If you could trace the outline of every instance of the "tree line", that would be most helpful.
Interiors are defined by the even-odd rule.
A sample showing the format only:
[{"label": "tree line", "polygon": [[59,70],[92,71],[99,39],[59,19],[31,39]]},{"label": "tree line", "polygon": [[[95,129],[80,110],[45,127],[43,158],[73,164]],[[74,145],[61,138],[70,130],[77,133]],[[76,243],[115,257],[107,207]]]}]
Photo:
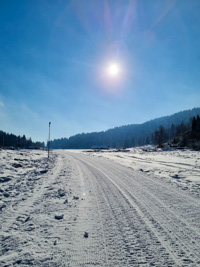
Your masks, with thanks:
[{"label": "tree line", "polygon": [[181,124],[176,125],[172,124],[170,128],[165,128],[164,126],[160,125],[160,127],[155,131],[154,132],[151,137],[152,141],[152,143],[156,144],[159,148],[164,146],[164,144],[168,143],[168,145],[175,146],[186,147],[184,146],[190,147],[196,149],[200,149],[200,116],[198,115],[190,119],[189,123],[185,124],[183,121]]},{"label": "tree line", "polygon": [[[98,132],[77,134],[68,138],[55,139],[50,142],[50,149],[89,149],[93,147],[127,148],[137,146],[141,146],[150,144],[154,144],[162,147],[166,141],[169,145],[186,146],[198,149],[200,141],[199,142],[200,134],[200,122],[199,116],[200,112],[200,108],[193,108],[195,109],[179,112],[172,115],[159,118],[140,124],[127,125],[110,129],[106,131]],[[24,135],[22,136],[18,136],[0,131],[0,147],[32,148],[44,148],[45,146],[44,142],[34,142],[29,138]]]},{"label": "tree line", "polygon": [[5,148],[9,148],[13,147],[14,148],[34,148],[38,149],[40,148],[44,148],[45,146],[44,142],[34,142],[30,139],[32,138],[26,138],[26,136],[25,135],[21,136],[17,136],[13,134],[5,133],[7,132],[0,131],[0,147]]},{"label": "tree line", "polygon": [[[163,117],[146,122],[142,124],[137,124],[127,125],[110,129],[106,131],[89,133],[84,133],[75,135],[68,138],[54,139],[51,143],[51,148],[56,149],[89,149],[93,147],[99,147],[122,148],[127,148],[137,146],[141,146],[149,144],[156,144],[160,145],[164,142],[187,130],[189,131],[192,120],[191,118],[196,117],[200,112],[200,108],[193,108],[195,109],[179,112],[170,116]],[[160,141],[158,142],[159,138],[159,134],[161,134]]]}]

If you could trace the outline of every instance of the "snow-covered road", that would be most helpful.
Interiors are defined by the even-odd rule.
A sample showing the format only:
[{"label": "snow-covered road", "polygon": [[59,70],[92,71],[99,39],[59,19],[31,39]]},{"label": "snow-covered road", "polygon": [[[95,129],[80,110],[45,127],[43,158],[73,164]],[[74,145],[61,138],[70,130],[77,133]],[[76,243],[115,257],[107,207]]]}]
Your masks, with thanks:
[{"label": "snow-covered road", "polygon": [[[126,266],[200,266],[200,201],[198,197],[161,179],[156,179],[152,176],[148,176],[108,159],[87,153],[76,153],[65,151],[56,151],[51,155],[52,163],[48,165],[48,172],[42,171],[38,174],[29,173],[29,181],[25,172],[21,177],[21,184],[15,185],[14,179],[0,184],[4,186],[3,193],[11,186],[18,194],[2,199],[0,215],[0,233],[1,239],[0,266]],[[21,192],[25,192],[23,198]],[[46,160],[42,158],[44,164]]]}]

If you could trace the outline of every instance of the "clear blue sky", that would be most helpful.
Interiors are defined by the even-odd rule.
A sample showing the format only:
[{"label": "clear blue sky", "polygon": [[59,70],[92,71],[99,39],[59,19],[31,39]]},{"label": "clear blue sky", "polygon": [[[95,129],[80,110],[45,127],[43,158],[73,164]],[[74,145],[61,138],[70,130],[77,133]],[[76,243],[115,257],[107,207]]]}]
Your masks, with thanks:
[{"label": "clear blue sky", "polygon": [[[200,106],[200,0],[76,0],[0,0],[0,129],[18,135],[25,135],[35,140],[46,141],[48,137],[48,121],[52,122],[52,139],[70,136],[79,133],[105,130],[112,127],[135,123],[141,123],[154,118],[172,114],[176,112]],[[120,74],[116,77],[110,77],[107,72],[107,66],[108,62],[116,62],[120,68]]]}]

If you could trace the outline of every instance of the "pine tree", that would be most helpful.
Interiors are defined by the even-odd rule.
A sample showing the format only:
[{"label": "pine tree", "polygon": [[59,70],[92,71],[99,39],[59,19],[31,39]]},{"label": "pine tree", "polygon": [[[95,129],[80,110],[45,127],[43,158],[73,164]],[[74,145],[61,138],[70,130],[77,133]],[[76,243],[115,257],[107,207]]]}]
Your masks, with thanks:
[{"label": "pine tree", "polygon": [[158,147],[163,147],[163,143],[167,140],[167,132],[165,128],[161,125],[158,130],[155,131],[153,135],[153,141],[156,142],[154,143],[158,145]]}]

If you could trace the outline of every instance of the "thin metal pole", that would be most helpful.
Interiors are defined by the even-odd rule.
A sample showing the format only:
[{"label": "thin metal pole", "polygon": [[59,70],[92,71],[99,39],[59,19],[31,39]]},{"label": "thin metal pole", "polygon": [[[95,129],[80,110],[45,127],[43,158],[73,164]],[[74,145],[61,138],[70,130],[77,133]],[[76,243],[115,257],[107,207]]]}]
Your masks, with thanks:
[{"label": "thin metal pole", "polygon": [[3,147],[4,149],[5,139],[5,133],[3,133]]},{"label": "thin metal pole", "polygon": [[48,147],[48,157],[49,159],[49,155],[50,145],[50,130],[51,122],[49,122],[49,134]]}]

